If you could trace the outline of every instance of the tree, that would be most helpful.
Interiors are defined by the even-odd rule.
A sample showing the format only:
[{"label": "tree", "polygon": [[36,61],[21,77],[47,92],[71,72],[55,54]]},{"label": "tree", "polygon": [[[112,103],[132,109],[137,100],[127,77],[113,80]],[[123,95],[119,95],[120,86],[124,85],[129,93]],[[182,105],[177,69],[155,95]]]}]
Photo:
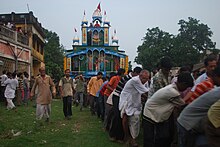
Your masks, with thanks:
[{"label": "tree", "polygon": [[174,61],[175,62],[180,66],[186,64],[193,64],[197,63],[205,57],[207,53],[207,50],[211,50],[215,48],[215,43],[211,41],[211,38],[213,34],[209,27],[198,20],[190,17],[189,16],[188,21],[182,20],[180,20],[178,24],[180,25],[179,34],[176,36],[174,46],[174,50],[172,50],[172,57]]},{"label": "tree", "polygon": [[59,80],[63,75],[63,64],[64,52],[64,48],[60,43],[59,37],[55,32],[49,31],[45,29],[44,32],[46,36],[46,44],[44,48],[44,57],[46,66],[46,70],[47,74],[51,75],[55,80],[55,81],[59,81]]},{"label": "tree", "polygon": [[156,28],[148,29],[147,30],[146,36],[143,39],[143,44],[139,46],[138,45],[137,53],[138,51],[138,55],[135,59],[135,62],[142,65],[143,68],[146,69],[152,70],[157,66],[157,62],[158,64],[160,58],[164,56],[169,56],[170,50],[171,50],[173,46],[172,41],[173,43],[173,38],[174,36],[168,33],[161,30],[157,27]]},{"label": "tree", "polygon": [[144,69],[145,68],[151,70],[155,68],[160,58],[164,56],[169,56],[172,60],[175,66],[180,66],[193,64],[197,63],[202,60],[207,53],[207,50],[213,50],[215,47],[215,43],[211,39],[213,33],[208,26],[200,22],[199,20],[189,17],[188,21],[182,20],[179,21],[178,25],[180,25],[179,33],[175,36],[161,30],[157,26],[156,28],[148,29],[146,35],[143,39],[143,43],[137,49],[138,55],[135,59],[135,62],[142,65]]}]

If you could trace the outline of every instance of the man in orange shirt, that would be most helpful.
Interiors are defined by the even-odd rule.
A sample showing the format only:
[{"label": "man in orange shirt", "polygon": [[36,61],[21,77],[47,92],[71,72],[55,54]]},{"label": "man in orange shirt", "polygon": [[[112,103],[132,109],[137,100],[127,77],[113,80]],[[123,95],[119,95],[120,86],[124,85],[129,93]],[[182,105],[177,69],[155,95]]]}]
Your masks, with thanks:
[{"label": "man in orange shirt", "polygon": [[104,93],[104,97],[105,111],[104,122],[104,126],[107,130],[109,129],[105,127],[107,127],[107,118],[110,108],[111,110],[112,104],[108,104],[106,103],[109,96],[117,86],[122,76],[123,78],[125,71],[125,69],[121,68],[119,68],[117,72],[117,75],[112,77],[108,83],[106,89]]},{"label": "man in orange shirt", "polygon": [[89,95],[90,109],[92,115],[94,115],[96,111],[95,110],[96,108],[95,107],[97,99],[96,94],[100,88],[103,83],[103,82],[102,78],[103,74],[102,72],[98,72],[97,76],[92,77],[89,82],[87,86],[87,91]]}]

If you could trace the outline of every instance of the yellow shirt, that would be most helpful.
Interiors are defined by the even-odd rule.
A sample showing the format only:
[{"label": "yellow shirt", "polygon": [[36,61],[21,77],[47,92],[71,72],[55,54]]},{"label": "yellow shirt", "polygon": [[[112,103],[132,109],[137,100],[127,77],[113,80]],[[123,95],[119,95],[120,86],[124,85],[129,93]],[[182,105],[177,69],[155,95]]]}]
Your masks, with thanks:
[{"label": "yellow shirt", "polygon": [[209,109],[208,113],[208,117],[211,122],[215,127],[215,128],[219,128],[220,126],[220,100],[217,101],[217,102],[212,105]]},{"label": "yellow shirt", "polygon": [[89,82],[87,86],[87,92],[92,95],[95,96],[96,96],[96,94],[100,88],[103,83],[103,81],[104,80],[100,79],[98,81],[97,76],[93,77],[92,77]]}]

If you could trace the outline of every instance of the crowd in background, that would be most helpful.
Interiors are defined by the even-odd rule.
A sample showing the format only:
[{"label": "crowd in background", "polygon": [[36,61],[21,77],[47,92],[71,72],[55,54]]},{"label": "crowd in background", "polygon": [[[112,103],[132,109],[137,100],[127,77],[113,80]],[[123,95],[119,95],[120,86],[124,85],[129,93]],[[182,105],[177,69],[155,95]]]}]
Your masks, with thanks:
[{"label": "crowd in background", "polygon": [[[1,73],[3,74],[0,76],[1,81],[0,98],[1,98],[0,100],[6,105],[8,110],[11,109],[15,109],[16,111],[16,107],[17,106],[19,106],[23,105],[27,106],[28,102],[29,97],[30,98],[29,94],[31,89],[34,82],[34,77],[31,77],[30,81],[29,78],[29,74],[26,72],[19,72],[21,73],[14,72],[12,73],[5,70]],[[16,106],[15,106],[14,101],[16,104]]]},{"label": "crowd in background", "polygon": [[69,69],[65,69],[65,74],[57,84],[57,89],[52,78],[45,73],[45,67],[40,67],[38,76],[29,78],[28,72],[18,73],[12,73],[4,71],[1,77],[1,99],[6,105],[8,110],[16,110],[16,106],[22,105],[27,106],[29,98],[36,100],[35,106],[36,108],[36,119],[41,120],[44,118],[49,121],[51,109],[52,93],[55,96],[58,90],[63,103],[63,113],[65,119],[70,120],[72,116],[72,105],[79,106],[79,110],[82,111],[88,106],[92,116],[96,116],[103,121],[103,128],[109,135],[109,140],[128,144],[131,146],[139,146],[136,140],[142,127],[143,133],[143,141],[144,147],[165,147],[176,146],[183,147],[206,146],[219,147],[220,145],[220,88],[220,66],[218,59],[215,55],[209,55],[204,61],[205,71],[198,75],[198,71],[193,71],[191,66],[186,65],[181,67],[175,76],[169,75],[172,68],[172,63],[170,58],[166,57],[162,57],[153,75],[148,70],[137,67],[125,74],[125,69],[119,68],[117,72],[113,72],[104,78],[102,72],[98,72],[96,76],[86,79],[81,75],[71,78]]}]

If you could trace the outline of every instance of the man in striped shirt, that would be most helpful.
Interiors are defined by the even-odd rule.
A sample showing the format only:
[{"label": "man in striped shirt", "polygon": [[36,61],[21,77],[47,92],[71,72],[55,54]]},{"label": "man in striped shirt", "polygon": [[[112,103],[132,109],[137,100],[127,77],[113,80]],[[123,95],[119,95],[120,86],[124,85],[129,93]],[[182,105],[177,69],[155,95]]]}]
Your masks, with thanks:
[{"label": "man in striped shirt", "polygon": [[196,86],[200,83],[208,79],[208,77],[210,77],[212,72],[215,68],[217,65],[217,60],[215,55],[212,54],[208,56],[204,61],[204,65],[206,69],[206,72],[200,76],[195,80],[194,85],[191,90],[191,91],[187,93],[187,95],[183,98],[185,99],[189,99],[192,95],[195,90]]},{"label": "man in striped shirt", "polygon": [[190,97],[186,99],[184,99],[187,104],[191,103],[193,101],[197,98],[210,90],[214,88],[215,84],[216,86],[220,86],[220,65],[218,65],[210,75],[207,80],[204,81],[200,83],[196,86],[194,91],[191,96],[192,97]]}]

